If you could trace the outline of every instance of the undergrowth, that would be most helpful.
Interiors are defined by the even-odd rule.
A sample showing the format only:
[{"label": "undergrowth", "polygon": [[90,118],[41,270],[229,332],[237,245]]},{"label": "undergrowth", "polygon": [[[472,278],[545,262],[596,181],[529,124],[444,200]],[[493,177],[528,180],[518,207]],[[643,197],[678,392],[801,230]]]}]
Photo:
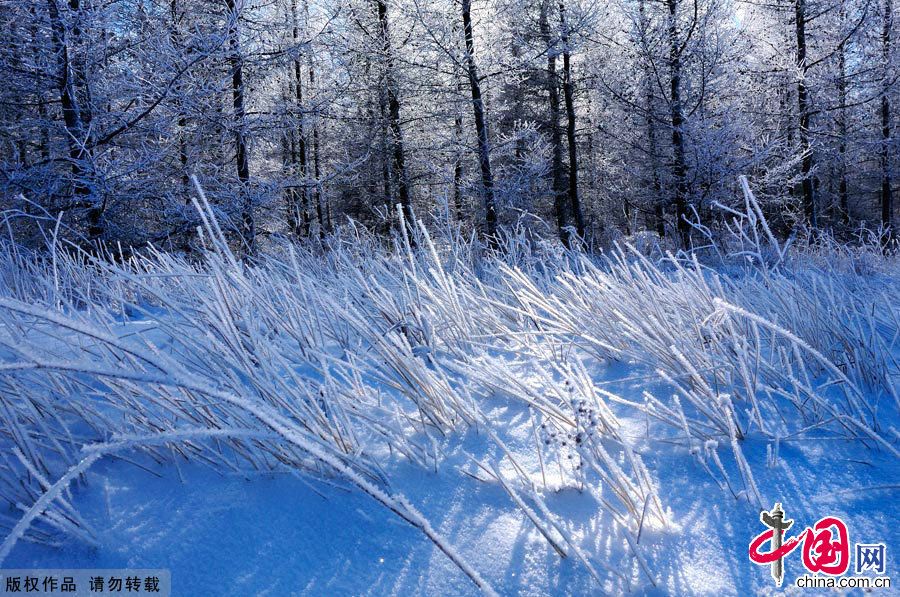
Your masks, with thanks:
[{"label": "undergrowth", "polygon": [[[200,260],[153,251],[120,259],[62,250],[57,242],[38,255],[5,242],[0,249],[0,495],[11,507],[0,519],[8,532],[0,550],[0,563],[19,539],[56,545],[63,535],[94,543],[96,534],[76,509],[73,494],[86,482],[85,471],[103,457],[125,453],[168,463],[195,461],[229,472],[280,471],[353,485],[420,530],[483,590],[493,592],[485,580],[392,484],[390,460],[404,459],[431,471],[443,469],[445,440],[472,428],[496,445],[496,459],[473,455],[477,479],[500,486],[561,557],[575,557],[606,591],[657,580],[641,553],[641,532],[648,527],[666,530],[669,521],[656,478],[623,430],[622,418],[646,419],[646,441],[696,460],[728,494],[762,508],[767,502],[756,479],[764,463],[749,460],[741,447],[750,436],[775,444],[830,433],[897,456],[897,344],[900,297],[895,261],[875,242],[850,250],[820,237],[815,243],[781,243],[772,236],[748,187],[745,212],[732,212],[728,238],[716,240],[715,251],[673,254],[623,243],[603,255],[589,255],[508,230],[492,250],[450,231],[433,238],[421,223],[408,224],[388,249],[363,229],[348,225],[320,245],[283,244],[249,264],[233,256],[207,205],[200,205],[206,250]],[[595,496],[634,558],[634,574],[608,565],[584,549],[546,502],[546,493],[568,485]],[[531,414],[534,459],[508,448],[504,424],[486,415],[486,405],[498,398],[515,402]],[[627,364],[664,390],[624,398],[594,381],[593,370],[615,362]],[[564,452],[566,463],[547,470]]]}]

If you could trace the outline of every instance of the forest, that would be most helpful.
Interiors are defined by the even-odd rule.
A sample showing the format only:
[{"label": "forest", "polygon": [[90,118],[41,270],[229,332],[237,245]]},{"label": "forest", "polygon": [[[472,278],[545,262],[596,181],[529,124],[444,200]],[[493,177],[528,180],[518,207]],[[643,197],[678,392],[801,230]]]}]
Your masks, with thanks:
[{"label": "forest", "polygon": [[683,250],[708,241],[696,226],[717,231],[725,214],[716,206],[740,204],[739,175],[747,176],[774,230],[783,238],[802,230],[831,230],[839,239],[858,238],[861,229],[887,235],[892,223],[897,99],[892,0],[801,0],[771,3],[733,0],[619,0],[608,2],[389,0],[3,0],[0,54],[0,191],[7,225],[22,243],[40,244],[58,219],[60,234],[83,247],[97,242],[190,251],[200,219],[191,205],[192,175],[202,184],[226,234],[247,253],[274,238],[321,238],[351,220],[383,234],[396,227],[398,204],[407,220],[436,218],[490,239],[501,227],[520,226],[601,247],[621,237],[649,230]]}]

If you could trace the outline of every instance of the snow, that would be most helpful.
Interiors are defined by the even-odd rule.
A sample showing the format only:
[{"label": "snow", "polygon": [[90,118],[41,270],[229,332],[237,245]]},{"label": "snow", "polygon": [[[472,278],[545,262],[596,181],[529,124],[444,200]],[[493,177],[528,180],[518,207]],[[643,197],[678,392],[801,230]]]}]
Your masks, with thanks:
[{"label": "snow", "polygon": [[[202,267],[160,254],[125,264],[81,264],[60,253],[52,275],[39,264],[5,254],[0,312],[4,445],[0,493],[16,502],[2,519],[7,528],[2,564],[6,568],[169,568],[175,595],[478,594],[565,594],[732,595],[777,593],[767,569],[750,563],[747,545],[762,529],[758,513],[779,501],[800,529],[829,514],[844,518],[853,541],[888,544],[889,564],[900,534],[894,503],[900,477],[896,351],[900,291],[890,259],[866,256],[882,270],[862,275],[834,260],[829,271],[818,266],[818,257],[779,250],[779,268],[717,271],[694,260],[655,262],[626,250],[596,263],[576,255],[543,254],[531,262],[479,261],[479,275],[461,246],[444,255],[423,234],[420,253],[352,253],[336,246],[326,261],[297,247],[253,267],[237,263],[223,246],[213,247]],[[786,592],[805,592],[788,586],[803,570],[796,554],[787,560]]]},{"label": "snow", "polygon": [[[89,549],[74,542],[57,549],[20,542],[5,563],[5,567],[138,568],[161,567],[171,569],[175,594],[308,595],[341,594],[379,595],[438,594],[478,594],[466,577],[424,537],[363,494],[285,475],[222,475],[200,466],[181,464],[182,479],[168,466],[152,467],[153,474],[123,461],[109,460],[91,470],[87,490],[78,493],[77,508],[99,532],[99,548]],[[470,562],[478,562],[480,571],[502,595],[593,594],[598,588],[573,559],[561,560],[499,488],[458,475],[446,466],[440,474],[401,464],[390,474],[394,484]],[[658,474],[663,500],[672,511],[669,530],[648,532],[641,538],[657,577],[662,579],[658,592],[639,582],[634,594],[739,595],[769,591],[769,570],[752,565],[745,555],[750,538],[761,530],[754,508],[723,493],[701,468],[686,458],[648,455],[648,466]],[[863,490],[900,477],[897,461],[835,440],[824,449],[809,442],[783,443],[777,481],[764,483],[766,496],[785,503],[790,516],[807,525],[828,513],[843,516],[857,537],[897,546],[900,536],[889,490]],[[591,496],[569,489],[544,492],[549,507],[562,515],[580,536],[582,547],[595,558],[613,563],[628,559],[628,552],[607,537],[610,529]],[[764,444],[749,447],[750,457],[764,458]],[[788,561],[788,573],[800,573],[799,559]],[[527,442],[527,426],[519,425],[520,441]],[[465,445],[484,443],[474,432]]]}]

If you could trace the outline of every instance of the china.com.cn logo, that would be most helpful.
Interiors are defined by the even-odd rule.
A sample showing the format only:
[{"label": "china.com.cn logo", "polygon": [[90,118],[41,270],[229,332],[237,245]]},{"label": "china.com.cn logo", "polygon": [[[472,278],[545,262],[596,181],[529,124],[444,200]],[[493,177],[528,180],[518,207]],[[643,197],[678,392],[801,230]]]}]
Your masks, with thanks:
[{"label": "china.com.cn logo", "polygon": [[[782,584],[785,573],[785,558],[802,545],[802,562],[807,571],[817,576],[805,576],[797,579],[798,586],[823,586],[846,587],[863,585],[875,587],[890,586],[890,578],[851,577],[838,580],[834,578],[846,574],[850,568],[851,556],[849,532],[846,523],[838,517],[828,516],[820,519],[812,526],[789,538],[784,534],[794,525],[794,521],[786,519],[780,503],[776,503],[770,512],[763,511],[760,515],[760,520],[767,529],[755,537],[749,545],[749,557],[753,563],[771,566],[771,574],[779,588]],[[886,546],[882,544],[869,544],[855,543],[855,565],[854,572],[858,575],[868,571],[882,576],[886,570]],[[812,580],[816,584],[807,584]]]}]

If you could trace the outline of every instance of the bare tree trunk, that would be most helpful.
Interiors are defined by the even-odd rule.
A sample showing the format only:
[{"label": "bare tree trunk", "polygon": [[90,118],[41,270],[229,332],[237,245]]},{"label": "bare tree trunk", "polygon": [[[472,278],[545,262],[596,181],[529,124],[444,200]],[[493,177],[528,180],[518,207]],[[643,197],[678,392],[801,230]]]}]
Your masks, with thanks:
[{"label": "bare tree trunk", "polygon": [[493,176],[491,166],[489,137],[479,78],[475,58],[475,50],[471,17],[471,0],[461,0],[467,68],[472,100],[474,117],[478,142],[478,151],[482,182],[482,187],[485,212],[486,235],[489,242],[496,242],[497,220],[493,184]]},{"label": "bare tree trunk", "polygon": [[891,238],[892,217],[893,213],[891,167],[891,151],[890,100],[889,95],[891,88],[891,35],[893,20],[893,12],[892,0],[884,0],[883,7],[882,51],[883,67],[883,87],[881,97],[881,130],[882,134],[881,155],[881,219],[882,225],[887,232],[887,240]]},{"label": "bare tree trunk", "polygon": [[585,225],[578,190],[578,169],[576,135],[576,117],[574,105],[574,92],[571,71],[571,63],[568,25],[566,19],[566,11],[564,3],[559,2],[563,64],[563,85],[564,99],[567,123],[566,130],[569,163],[568,182],[568,195],[569,205],[576,227],[577,234],[581,241],[585,241]]},{"label": "bare tree trunk", "polygon": [[[183,105],[182,91],[184,86],[177,82],[173,93],[177,116],[176,124],[177,128],[176,132],[181,183],[185,203],[189,204],[190,185],[188,167],[188,152],[186,134],[187,121]],[[181,17],[178,0],[170,0],[170,16],[171,20],[170,31],[170,41],[173,47],[177,51],[181,49],[181,37],[180,33]]]},{"label": "bare tree trunk", "polygon": [[[843,40],[837,49],[838,53],[838,79],[837,83],[838,99],[838,111],[839,161],[838,166],[839,174],[839,206],[841,221],[846,225],[850,225],[848,182],[846,158],[847,148],[847,95],[846,40]],[[840,19],[841,24],[845,23],[846,15],[845,0],[841,0]]]},{"label": "bare tree trunk", "polygon": [[[391,163],[393,159],[391,149],[390,132],[387,123],[387,95],[383,81],[383,71],[378,75],[378,114],[380,157],[383,199],[389,215],[392,210],[393,200],[392,196]],[[368,74],[370,65],[369,56],[366,56],[366,73]]]},{"label": "bare tree trunk", "polygon": [[799,71],[798,90],[799,139],[802,153],[801,164],[801,171],[802,179],[801,183],[803,207],[807,222],[813,229],[817,228],[817,214],[814,189],[811,174],[813,166],[813,159],[809,128],[810,124],[810,113],[808,92],[806,77],[808,68],[806,55],[807,55],[805,28],[806,20],[805,0],[795,0],[795,29],[797,48],[797,63]]},{"label": "bare tree trunk", "polygon": [[[454,141],[453,176],[452,191],[455,216],[457,222],[461,222],[463,217],[462,208],[462,181],[463,165],[462,161],[463,127],[463,117],[460,107],[455,107],[454,128]],[[461,96],[463,89],[463,85],[461,77],[457,76],[457,93]]]},{"label": "bare tree trunk", "polygon": [[[376,115],[375,102],[368,96],[363,101],[360,107],[363,115],[361,119],[371,132],[370,147],[374,147],[377,138],[381,156],[385,155],[387,146],[384,131],[384,114]],[[366,197],[373,201],[378,195],[378,182],[374,166],[383,164],[384,160],[377,164],[375,160],[368,159],[366,164],[368,167],[366,177],[366,192],[360,194],[358,203],[349,215],[358,218],[369,215],[363,202]],[[369,82],[372,68],[372,54],[363,55],[363,80],[367,83]],[[389,194],[386,187],[384,195],[386,200]],[[386,180],[382,180],[384,184],[389,186]],[[379,92],[379,105],[381,92]]]},{"label": "bare tree trunk", "polygon": [[405,161],[405,154],[400,117],[401,107],[394,72],[394,62],[389,29],[386,0],[375,0],[379,24],[382,46],[385,62],[385,71],[383,75],[383,83],[387,107],[388,124],[392,149],[392,165],[399,202],[405,219],[411,222],[413,218],[410,199],[408,178]]},{"label": "bare tree trunk", "polygon": [[[781,124],[783,126],[786,150],[782,157],[786,161],[791,159],[794,148],[794,142],[796,121],[792,107],[793,97],[789,84],[786,82],[782,85],[778,85],[779,113],[783,116]],[[793,197],[797,195],[797,185],[790,183],[785,189],[785,195]]]},{"label": "bare tree trunk", "polygon": [[[297,188],[292,189],[293,195],[293,202],[298,206],[299,210],[296,216],[298,220],[297,224],[298,228],[298,236],[302,238],[307,238],[310,232],[311,220],[308,203],[308,185],[305,172],[301,188],[298,192]],[[295,165],[301,162],[300,156],[298,152],[298,148],[297,131],[292,131],[290,137],[292,164]]]},{"label": "bare tree trunk", "polygon": [[647,100],[648,104],[648,110],[647,119],[649,150],[651,154],[651,166],[652,186],[654,194],[654,212],[655,224],[657,233],[660,238],[665,238],[666,234],[665,219],[665,207],[662,195],[662,187],[659,170],[658,161],[659,150],[656,135],[656,127],[655,118],[653,114],[653,99],[652,92],[648,92]]},{"label": "bare tree trunk", "polygon": [[[96,186],[97,178],[94,166],[92,122],[93,118],[93,106],[91,89],[88,78],[86,60],[82,46],[84,39],[82,27],[84,8],[81,4],[81,0],[69,0],[69,8],[74,18],[71,28],[72,40],[76,50],[71,57],[71,75],[73,92],[77,97],[76,102],[83,127],[83,136],[78,138],[84,147],[79,149],[85,162],[81,169],[86,178],[82,184],[88,187],[91,200],[87,216],[88,224],[88,240],[93,241],[102,238],[105,228],[106,195]],[[76,196],[80,189],[76,185]]]},{"label": "bare tree trunk", "polygon": [[[319,142],[319,111],[316,107],[312,126],[313,150],[313,199],[315,203],[319,225],[319,234],[320,240],[324,240],[327,231],[331,229],[330,209],[328,212],[329,216],[327,223],[323,215],[323,198],[321,180]],[[314,91],[316,78],[313,52],[307,52],[307,63],[309,79],[310,93]],[[309,0],[304,0],[303,6],[304,12],[305,30],[309,32]]]},{"label": "bare tree trunk", "polygon": [[[320,150],[318,110],[317,109],[312,128],[313,148],[313,198],[315,203],[319,225],[319,234],[320,240],[324,240],[326,233],[331,229],[330,216],[327,223],[323,216],[323,196],[321,182],[320,159]],[[315,84],[315,73],[311,56],[309,59],[309,78],[311,89]],[[406,202],[408,205],[409,200],[407,195]],[[401,203],[403,199],[401,196]]]},{"label": "bare tree trunk", "polygon": [[226,0],[226,6],[228,10],[228,27],[229,61],[231,69],[232,79],[233,113],[235,132],[235,141],[237,172],[240,183],[241,205],[241,219],[240,234],[247,253],[252,253],[255,237],[255,232],[252,201],[249,185],[250,178],[248,153],[245,136],[245,115],[243,69],[243,57],[241,53],[239,34],[239,13],[236,9],[235,0]]},{"label": "bare tree trunk", "polygon": [[[588,229],[592,229],[592,224],[597,214],[600,201],[600,194],[598,190],[602,179],[596,160],[595,143],[595,121],[596,115],[591,91],[587,89],[586,98],[586,107],[585,111],[587,122],[585,129],[586,158],[587,162],[583,163],[584,171],[587,175],[586,188],[588,188],[586,209],[591,215],[586,225]],[[630,229],[626,233],[631,235],[630,226],[625,226]]]},{"label": "bare tree trunk", "polygon": [[[73,181],[73,190],[78,205],[88,207],[88,237],[92,240],[100,237],[102,233],[102,214],[104,206],[93,195],[93,181],[91,144],[88,138],[87,126],[90,121],[90,105],[81,106],[77,85],[79,81],[84,82],[84,74],[74,74],[79,62],[71,60],[69,44],[67,36],[69,29],[64,22],[56,0],[47,0],[48,10],[51,26],[51,39],[57,62],[56,84],[60,94],[60,101],[63,119],[66,130]],[[80,17],[78,0],[71,0],[69,6],[76,20]],[[71,28],[73,37],[80,36],[80,28],[77,24]]]},{"label": "bare tree trunk", "polygon": [[[39,153],[41,159],[45,161],[49,159],[50,155],[50,148],[49,133],[47,125],[47,101],[43,87],[36,86],[35,91],[36,101],[40,126]],[[36,6],[32,5],[30,9],[31,24],[30,29],[30,35],[32,47],[32,58],[36,65],[40,58],[40,52],[38,28],[38,19],[36,13]]]},{"label": "bare tree trunk", "polygon": [[[392,163],[393,157],[390,129],[387,125],[387,104],[386,93],[381,92],[382,97],[379,100],[379,109],[382,127],[381,136],[382,170],[383,192],[385,201],[388,208],[392,207],[393,202]],[[392,156],[388,160],[388,154]]]},{"label": "bare tree trunk", "polygon": [[539,24],[541,35],[547,47],[547,86],[549,94],[549,122],[552,151],[552,187],[554,208],[560,239],[566,247],[570,247],[570,235],[567,224],[567,213],[566,204],[567,192],[563,169],[561,132],[559,127],[560,111],[558,80],[556,68],[556,48],[550,32],[548,13],[550,0],[546,0],[541,3],[540,19]]},{"label": "bare tree trunk", "polygon": [[[309,235],[309,217],[308,213],[309,197],[308,163],[305,133],[305,117],[303,101],[302,62],[296,54],[293,60],[294,80],[294,94],[295,106],[298,112],[298,118],[295,131],[296,139],[294,144],[295,152],[294,166],[299,168],[301,183],[300,189],[292,188],[288,224],[293,235],[299,237]],[[294,52],[298,52],[297,46],[300,42],[299,24],[297,10],[297,0],[292,0],[291,5],[292,29],[292,40],[295,46]]]},{"label": "bare tree trunk", "polygon": [[[284,173],[293,172],[296,154],[293,148],[293,129],[283,132],[280,139],[281,143],[282,169]],[[285,185],[282,191],[282,197],[285,208],[285,220],[287,221],[289,230],[293,235],[296,225],[296,220],[297,214],[293,207],[296,201],[295,188],[295,184],[291,182]],[[282,102],[286,109],[292,101],[291,93],[292,91],[290,83],[288,83],[282,87]]]},{"label": "bare tree trunk", "polygon": [[654,194],[654,210],[655,224],[657,233],[660,238],[665,238],[666,234],[664,201],[662,195],[662,186],[660,178],[658,161],[659,149],[656,134],[656,123],[654,113],[653,98],[652,89],[648,79],[646,99],[647,105],[647,115],[646,115],[648,139],[648,146],[650,154],[650,162],[652,182],[652,187]]},{"label": "bare tree trunk", "polygon": [[[12,135],[10,140],[15,148],[16,157],[18,161],[15,165],[16,169],[24,170],[28,168],[29,158],[29,131],[23,127]],[[16,40],[23,38],[24,36],[20,30],[20,21],[16,20],[12,20],[9,24],[9,31],[11,39]],[[37,105],[40,101],[39,96],[35,101]],[[34,35],[32,35],[32,40],[34,39]]]},{"label": "bare tree trunk", "polygon": [[[653,195],[653,209],[657,234],[661,238],[666,237],[665,220],[665,213],[658,161],[659,157],[659,150],[656,133],[656,122],[653,89],[654,74],[651,62],[652,58],[647,55],[644,67],[644,77],[645,119],[647,130],[647,138]],[[649,33],[649,21],[646,15],[646,0],[639,0],[639,22],[641,39],[646,39]],[[626,203],[626,214],[630,215],[627,209]]]},{"label": "bare tree trunk", "polygon": [[681,98],[681,56],[683,49],[679,37],[677,16],[678,0],[667,0],[669,11],[669,18],[668,35],[669,39],[670,103],[673,151],[673,164],[672,171],[675,182],[675,204],[676,226],[680,243],[683,248],[690,248],[690,226],[687,220],[687,171],[685,153],[685,146],[683,134],[684,116]]}]

